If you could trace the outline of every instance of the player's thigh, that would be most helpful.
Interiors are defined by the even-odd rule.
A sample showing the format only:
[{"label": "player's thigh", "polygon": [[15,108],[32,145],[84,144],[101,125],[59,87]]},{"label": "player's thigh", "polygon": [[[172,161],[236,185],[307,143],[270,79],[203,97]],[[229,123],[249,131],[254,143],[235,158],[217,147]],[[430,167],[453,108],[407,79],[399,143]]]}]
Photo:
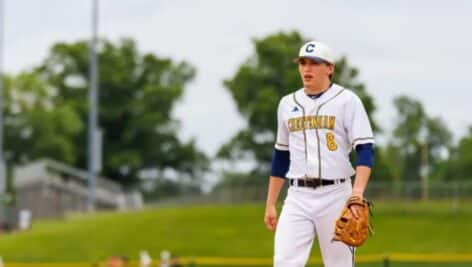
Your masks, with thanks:
[{"label": "player's thigh", "polygon": [[315,219],[315,223],[317,231],[317,236],[325,267],[339,267],[352,266],[352,254],[348,246],[341,242],[333,241],[335,224],[336,220],[338,219],[347,199],[351,193],[350,187],[346,186],[345,190],[342,190],[332,195],[331,203],[328,211],[321,216]]},{"label": "player's thigh", "polygon": [[313,219],[309,217],[309,212],[303,209],[296,200],[288,197],[284,205],[280,215],[276,230],[275,237],[274,258],[275,266],[304,266],[309,256],[313,242],[315,232]]},{"label": "player's thigh", "polygon": [[353,255],[351,251],[348,246],[341,242],[336,241],[332,241],[332,234],[327,232],[323,232],[318,234],[318,240],[323,260],[325,267],[341,267],[352,266]]}]

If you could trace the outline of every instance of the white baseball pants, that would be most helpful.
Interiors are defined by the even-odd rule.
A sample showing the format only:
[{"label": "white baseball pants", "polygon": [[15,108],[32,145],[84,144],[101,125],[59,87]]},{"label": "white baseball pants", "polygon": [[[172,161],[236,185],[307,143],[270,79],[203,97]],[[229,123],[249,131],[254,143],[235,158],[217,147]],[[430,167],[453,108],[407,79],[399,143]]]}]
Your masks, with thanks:
[{"label": "white baseball pants", "polygon": [[346,182],[339,184],[329,185],[316,188],[290,186],[278,222],[275,235],[274,267],[303,267],[307,263],[310,253],[314,238],[317,237],[321,251],[323,262],[325,267],[349,267],[353,266],[353,256],[348,246],[340,242],[332,242],[334,231],[335,223],[352,191],[352,187],[349,178]]}]

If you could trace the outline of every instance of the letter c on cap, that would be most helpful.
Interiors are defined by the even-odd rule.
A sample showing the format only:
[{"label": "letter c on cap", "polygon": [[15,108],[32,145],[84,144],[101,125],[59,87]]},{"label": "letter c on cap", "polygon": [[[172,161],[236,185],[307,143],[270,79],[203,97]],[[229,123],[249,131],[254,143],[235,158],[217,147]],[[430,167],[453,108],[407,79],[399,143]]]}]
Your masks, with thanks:
[{"label": "letter c on cap", "polygon": [[315,45],[316,44],[311,44],[307,45],[307,46],[305,50],[306,52],[310,53],[314,51]]}]

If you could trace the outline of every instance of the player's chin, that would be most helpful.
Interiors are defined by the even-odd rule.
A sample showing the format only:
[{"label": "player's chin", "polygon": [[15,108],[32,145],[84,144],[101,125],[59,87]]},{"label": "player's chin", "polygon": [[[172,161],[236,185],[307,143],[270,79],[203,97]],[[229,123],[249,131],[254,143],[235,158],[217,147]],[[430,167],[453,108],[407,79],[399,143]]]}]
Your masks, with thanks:
[{"label": "player's chin", "polygon": [[303,83],[304,87],[309,87],[313,86],[314,83],[313,80],[307,80],[309,81],[303,80]]}]

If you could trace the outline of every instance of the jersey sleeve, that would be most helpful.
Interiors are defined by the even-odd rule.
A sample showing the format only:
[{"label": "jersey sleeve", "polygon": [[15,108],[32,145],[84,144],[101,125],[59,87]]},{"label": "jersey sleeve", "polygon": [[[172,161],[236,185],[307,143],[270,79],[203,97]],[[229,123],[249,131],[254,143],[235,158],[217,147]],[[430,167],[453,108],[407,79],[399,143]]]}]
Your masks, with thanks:
[{"label": "jersey sleeve", "polygon": [[277,133],[276,138],[275,149],[284,151],[288,151],[289,149],[288,144],[289,146],[289,134],[288,129],[284,121],[284,106],[283,102],[283,98],[279,103],[277,114]]},{"label": "jersey sleeve", "polygon": [[353,97],[347,106],[346,113],[346,128],[348,136],[348,139],[353,148],[360,144],[369,144],[367,143],[375,144],[372,128],[367,114],[362,102],[358,96],[354,95]]}]

